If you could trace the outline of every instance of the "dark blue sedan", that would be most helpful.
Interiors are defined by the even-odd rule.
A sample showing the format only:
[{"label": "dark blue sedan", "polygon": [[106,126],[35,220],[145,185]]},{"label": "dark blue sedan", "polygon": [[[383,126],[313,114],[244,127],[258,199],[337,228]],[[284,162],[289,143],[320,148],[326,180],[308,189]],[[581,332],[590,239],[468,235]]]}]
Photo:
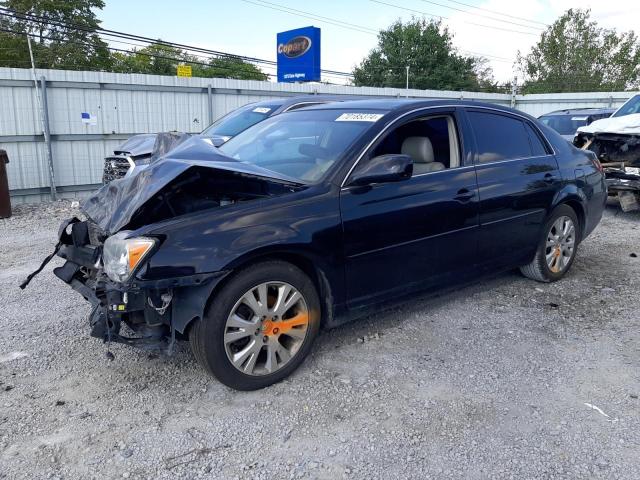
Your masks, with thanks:
[{"label": "dark blue sedan", "polygon": [[[88,220],[71,219],[61,227],[59,255],[68,261],[54,272],[92,303],[92,335],[104,340],[171,350],[176,340],[188,339],[200,364],[225,384],[240,390],[258,389],[283,379],[302,363],[322,326],[330,328],[415,292],[433,292],[517,266],[525,276],[541,282],[558,281],[570,270],[579,245],[600,222],[607,195],[602,168],[592,153],[574,148],[557,133],[526,114],[506,108],[473,102],[449,101],[377,100],[328,104],[274,116],[235,136],[218,150],[196,136],[141,173],[105,186],[82,206]],[[135,335],[125,336],[121,328],[125,323]]]}]

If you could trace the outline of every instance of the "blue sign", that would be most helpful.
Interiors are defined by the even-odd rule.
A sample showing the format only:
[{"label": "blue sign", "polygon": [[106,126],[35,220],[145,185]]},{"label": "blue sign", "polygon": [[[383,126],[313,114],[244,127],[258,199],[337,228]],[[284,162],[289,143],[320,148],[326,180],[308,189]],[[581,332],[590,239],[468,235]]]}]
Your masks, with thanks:
[{"label": "blue sign", "polygon": [[277,35],[277,72],[278,82],[299,82],[320,81],[320,29],[312,26],[279,33]]}]

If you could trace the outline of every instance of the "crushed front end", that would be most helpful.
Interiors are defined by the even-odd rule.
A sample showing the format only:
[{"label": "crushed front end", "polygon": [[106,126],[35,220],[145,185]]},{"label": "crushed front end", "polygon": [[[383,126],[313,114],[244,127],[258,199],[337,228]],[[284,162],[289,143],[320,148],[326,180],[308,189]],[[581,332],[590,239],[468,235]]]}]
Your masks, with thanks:
[{"label": "crushed front end", "polygon": [[623,212],[640,210],[640,135],[605,132],[600,133],[577,133],[573,144],[579,148],[592,151],[596,154],[604,170],[609,195],[618,197]]},{"label": "crushed front end", "polygon": [[[115,180],[105,185],[83,203],[81,210],[85,219],[72,218],[62,223],[58,232],[58,241],[55,250],[20,286],[24,289],[55,255],[65,259],[65,264],[54,269],[54,274],[83,296],[91,304],[90,325],[92,335],[107,342],[118,342],[150,349],[172,349],[175,340],[187,335],[189,326],[203,317],[215,287],[230,272],[226,269],[231,257],[222,256],[210,258],[204,253],[219,241],[211,232],[237,228],[234,215],[229,215],[217,225],[217,213],[233,212],[235,207],[256,204],[262,199],[291,193],[305,187],[285,179],[265,175],[268,171],[224,156],[212,145],[197,136],[183,141],[180,149],[171,150],[177,157],[162,158],[134,175]],[[177,233],[192,220],[191,228],[204,228],[206,241],[186,249]],[[219,250],[227,251],[228,240],[222,243]]]},{"label": "crushed front end", "polygon": [[[90,220],[84,221],[75,218],[64,221],[60,228],[57,255],[65,260],[65,264],[54,269],[54,274],[83,296],[92,305],[89,320],[91,335],[104,341],[122,343],[147,349],[172,352],[176,338],[183,336],[190,322],[202,316],[202,307],[196,307],[202,298],[207,298],[216,282],[212,281],[223,274],[196,275],[177,278],[151,281],[138,280],[135,275],[136,271],[157,245],[157,239],[146,239],[148,247],[142,246],[140,237],[132,237],[124,248],[130,249],[127,255],[117,251],[109,252],[110,244],[125,239],[127,234],[115,235],[108,240],[98,226]],[[121,271],[117,269],[126,263],[126,268]],[[105,269],[105,256],[109,258]]]}]

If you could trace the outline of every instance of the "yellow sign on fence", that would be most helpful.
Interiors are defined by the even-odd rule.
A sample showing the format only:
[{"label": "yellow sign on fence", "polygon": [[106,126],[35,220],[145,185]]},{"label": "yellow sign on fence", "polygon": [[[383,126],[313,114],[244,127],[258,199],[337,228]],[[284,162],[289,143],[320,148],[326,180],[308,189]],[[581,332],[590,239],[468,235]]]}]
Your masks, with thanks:
[{"label": "yellow sign on fence", "polygon": [[180,77],[192,77],[192,67],[189,65],[178,65],[177,68],[177,76]]}]

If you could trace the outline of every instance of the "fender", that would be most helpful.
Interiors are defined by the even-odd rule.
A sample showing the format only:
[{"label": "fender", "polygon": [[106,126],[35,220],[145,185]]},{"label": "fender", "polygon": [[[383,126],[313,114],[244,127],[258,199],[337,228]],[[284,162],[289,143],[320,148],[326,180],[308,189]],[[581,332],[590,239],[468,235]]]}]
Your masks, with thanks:
[{"label": "fender", "polygon": [[[567,183],[555,195],[551,205],[551,211],[557,207],[558,205],[572,201],[578,202],[582,208],[582,212],[576,212],[584,217],[584,211],[588,202],[586,195],[572,183]],[[584,221],[584,218],[580,219]]]},{"label": "fender", "polygon": [[556,194],[551,205],[551,209],[548,213],[549,216],[552,210],[561,204],[568,204],[573,208],[580,223],[581,231],[581,236],[580,241],[584,239],[591,232],[589,223],[585,213],[588,207],[588,199],[584,192],[573,183],[566,183]]}]

